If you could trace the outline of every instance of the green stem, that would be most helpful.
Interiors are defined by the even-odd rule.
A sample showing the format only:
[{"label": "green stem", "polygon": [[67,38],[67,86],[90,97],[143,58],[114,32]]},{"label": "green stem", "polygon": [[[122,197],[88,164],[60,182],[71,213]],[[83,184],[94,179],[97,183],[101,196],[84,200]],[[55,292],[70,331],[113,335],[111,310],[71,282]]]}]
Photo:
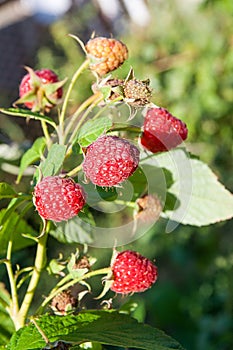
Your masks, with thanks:
[{"label": "green stem", "polygon": [[100,95],[99,93],[91,96],[82,103],[73,115],[72,114],[71,120],[67,126],[65,131],[65,135],[64,138],[66,138],[73,128],[75,124],[77,119],[81,113],[97,99],[99,99]]},{"label": "green stem", "polygon": [[66,94],[64,100],[62,107],[61,113],[59,117],[59,121],[60,131],[63,134],[64,121],[67,108],[71,93],[75,83],[80,75],[89,65],[89,61],[87,58],[77,70],[73,76],[70,83]]},{"label": "green stem", "polygon": [[69,143],[72,144],[78,132],[78,131],[82,124],[88,116],[89,114],[96,105],[103,100],[103,96],[101,95],[97,95],[97,98],[94,94],[95,98],[93,102],[86,110],[78,122],[74,130],[69,139]]},{"label": "green stem", "polygon": [[103,107],[99,110],[93,118],[93,120],[97,119],[102,113],[117,102],[122,100],[122,97],[120,96],[115,99],[109,102]]},{"label": "green stem", "polygon": [[11,260],[12,251],[13,241],[12,237],[11,237],[8,243],[7,254],[5,263],[8,275],[11,291],[11,303],[9,313],[10,311],[10,315],[14,323],[16,322],[17,317],[19,309],[18,295],[17,292],[16,279],[15,279],[12,267]]},{"label": "green stem", "polygon": [[117,126],[115,127],[116,124],[113,124],[112,128],[108,130],[109,132],[118,131],[125,131],[132,132],[140,134],[142,132],[141,127],[133,126]]},{"label": "green stem", "polygon": [[138,207],[137,203],[135,202],[120,200],[115,200],[114,203],[120,205],[126,206],[133,209],[137,209]]},{"label": "green stem", "polygon": [[45,265],[46,257],[46,245],[48,234],[48,225],[45,233],[38,239],[38,243],[35,261],[34,268],[29,284],[18,314],[16,326],[16,330],[24,326],[28,313],[30,307],[37,287],[41,274],[42,271]]},{"label": "green stem", "polygon": [[49,149],[51,145],[51,141],[50,134],[49,134],[47,125],[45,121],[41,121],[41,124],[42,128],[46,141],[46,142],[48,149]]},{"label": "green stem", "polygon": [[82,164],[79,165],[66,174],[67,176],[71,177],[75,175],[77,174],[75,173],[78,173],[82,168]]},{"label": "green stem", "polygon": [[111,272],[111,267],[106,267],[108,268],[104,268],[86,273],[85,275],[78,277],[62,285],[61,287],[53,289],[48,297],[44,300],[39,309],[38,312],[41,312],[43,309],[54,297],[75,284],[79,282],[87,279],[94,276],[103,274],[107,274]]}]

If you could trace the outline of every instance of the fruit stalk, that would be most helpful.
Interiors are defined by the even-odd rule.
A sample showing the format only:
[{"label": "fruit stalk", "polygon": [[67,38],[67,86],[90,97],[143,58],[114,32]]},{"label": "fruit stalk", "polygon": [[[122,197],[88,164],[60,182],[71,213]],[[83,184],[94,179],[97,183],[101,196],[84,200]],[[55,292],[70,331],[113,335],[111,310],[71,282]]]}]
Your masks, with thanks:
[{"label": "fruit stalk", "polygon": [[[107,275],[111,273],[111,267],[106,267],[108,268],[104,268],[86,273],[86,274],[76,278],[62,285],[61,287],[53,289],[49,295],[42,303],[40,307],[37,312],[37,314],[40,314],[43,310],[46,305],[57,295],[61,293],[63,291],[74,285],[79,282],[85,280],[94,276],[101,275]],[[67,275],[64,279],[66,281],[67,279]],[[61,282],[60,280],[59,285],[61,285],[62,281]]]},{"label": "fruit stalk", "polygon": [[63,145],[63,139],[62,141],[63,135],[64,121],[67,108],[71,93],[75,83],[80,75],[89,65],[89,61],[87,58],[77,70],[73,76],[70,83],[66,94],[64,100],[62,107],[61,113],[59,117],[59,120],[60,132],[63,133],[59,135],[61,145],[62,143]]},{"label": "fruit stalk", "polygon": [[49,225],[48,224],[46,230],[42,236],[38,238],[38,243],[36,255],[35,260],[34,269],[25,295],[19,311],[17,317],[14,321],[16,329],[17,330],[25,325],[25,323],[28,313],[31,304],[37,287],[40,279],[41,273],[46,263],[46,246],[48,234],[48,229]]}]

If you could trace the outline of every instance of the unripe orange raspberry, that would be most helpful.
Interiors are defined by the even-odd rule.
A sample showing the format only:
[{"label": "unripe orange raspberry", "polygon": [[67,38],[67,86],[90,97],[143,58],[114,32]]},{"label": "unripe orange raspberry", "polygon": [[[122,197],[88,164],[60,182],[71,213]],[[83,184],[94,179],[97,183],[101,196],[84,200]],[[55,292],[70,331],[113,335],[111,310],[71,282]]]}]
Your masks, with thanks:
[{"label": "unripe orange raspberry", "polygon": [[91,60],[90,65],[91,70],[95,72],[100,76],[102,76],[118,68],[128,57],[128,50],[125,44],[118,40],[111,38],[99,37],[95,37],[97,38],[90,39],[85,46],[88,56]]}]

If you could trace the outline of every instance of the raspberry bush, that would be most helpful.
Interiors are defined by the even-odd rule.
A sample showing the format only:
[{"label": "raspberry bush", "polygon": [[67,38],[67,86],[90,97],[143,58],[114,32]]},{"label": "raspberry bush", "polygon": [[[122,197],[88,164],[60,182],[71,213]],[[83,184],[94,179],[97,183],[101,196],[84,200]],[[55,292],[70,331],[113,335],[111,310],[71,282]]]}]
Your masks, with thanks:
[{"label": "raspberry bush", "polygon": [[[85,60],[68,80],[61,80],[48,68],[37,71],[27,67],[28,73],[20,82],[19,97],[12,108],[1,108],[0,112],[8,116],[23,117],[33,125],[35,120],[41,124],[43,133],[22,156],[15,185],[4,182],[0,183],[0,195],[6,205],[1,211],[1,222],[0,249],[9,279],[9,289],[1,284],[0,303],[6,312],[5,317],[9,325],[10,337],[2,337],[2,349],[102,349],[104,345],[153,350],[184,349],[178,342],[159,330],[137,322],[132,316],[134,305],[128,303],[118,306],[117,295],[125,298],[131,294],[145,292],[150,288],[159,288],[160,264],[158,256],[156,263],[138,252],[123,248],[128,243],[132,244],[161,218],[167,219],[167,232],[173,231],[178,224],[202,226],[229,219],[232,215],[232,196],[218,181],[208,166],[189,154],[184,143],[188,135],[188,128],[181,118],[175,117],[166,109],[155,104],[156,100],[147,77],[143,81],[136,78],[132,67],[125,79],[111,76],[111,72],[121,66],[128,57],[128,50],[125,44],[114,38],[92,37],[85,46],[78,37],[70,35],[79,43],[85,54]],[[72,91],[83,73],[93,75],[92,94],[75,109],[70,108]],[[50,234],[65,245],[72,243],[82,247],[65,259],[61,253],[58,258],[47,262],[46,255]],[[96,259],[88,254],[88,246],[112,248],[112,260],[104,267],[95,267]],[[15,252],[28,246],[36,246],[33,266],[22,267],[15,263]],[[31,307],[43,272],[47,277],[49,286],[40,298],[37,310]],[[28,169],[33,172],[28,193],[22,193],[19,188],[22,177]],[[101,212],[101,217],[121,214],[121,219],[110,221],[111,226],[103,226],[98,220]],[[101,292],[97,295],[92,277],[102,279]],[[24,286],[23,297],[19,297],[19,289]],[[91,297],[91,305],[96,304],[96,309],[90,309],[89,302]],[[49,114],[53,108],[53,117]],[[170,181],[166,181],[169,173]]]}]

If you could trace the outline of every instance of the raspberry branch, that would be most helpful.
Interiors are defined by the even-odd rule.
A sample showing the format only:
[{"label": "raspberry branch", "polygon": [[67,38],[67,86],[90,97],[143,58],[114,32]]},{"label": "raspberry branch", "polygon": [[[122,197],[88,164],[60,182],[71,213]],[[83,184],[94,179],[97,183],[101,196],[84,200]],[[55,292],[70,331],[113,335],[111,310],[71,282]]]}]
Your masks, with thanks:
[{"label": "raspberry branch", "polygon": [[60,144],[64,144],[64,122],[65,116],[67,109],[71,93],[76,82],[78,78],[83,71],[88,68],[89,64],[89,60],[87,58],[77,70],[73,76],[70,83],[64,99],[61,112],[59,118],[59,142]]},{"label": "raspberry branch", "polygon": [[47,224],[46,230],[45,232],[38,240],[37,250],[35,259],[34,268],[27,290],[22,303],[19,311],[15,320],[14,321],[16,329],[16,330],[24,326],[28,313],[30,307],[37,287],[40,279],[41,273],[46,263],[46,246],[48,235],[49,228],[49,224]]},{"label": "raspberry branch", "polygon": [[[106,267],[108,268],[104,268],[97,270],[89,272],[81,276],[66,282],[67,280],[69,275],[65,276],[50,293],[48,297],[46,297],[44,301],[43,301],[36,314],[40,314],[43,310],[46,305],[57,295],[61,293],[63,291],[67,289],[80,282],[90,278],[94,276],[101,275],[107,275],[111,273],[111,267]],[[65,283],[66,284],[61,285],[64,281]],[[58,285],[60,286],[58,289]]]}]

